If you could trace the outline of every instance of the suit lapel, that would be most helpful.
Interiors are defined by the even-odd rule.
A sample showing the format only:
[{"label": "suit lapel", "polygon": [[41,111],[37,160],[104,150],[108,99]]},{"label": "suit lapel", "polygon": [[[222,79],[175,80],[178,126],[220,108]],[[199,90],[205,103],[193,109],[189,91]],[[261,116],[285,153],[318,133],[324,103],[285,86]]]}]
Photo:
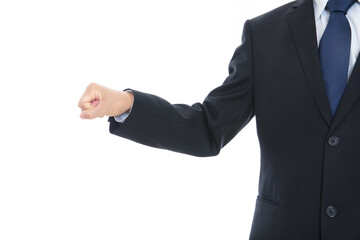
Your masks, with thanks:
[{"label": "suit lapel", "polygon": [[359,57],[358,57],[352,73],[339,105],[334,117],[332,128],[334,128],[337,126],[350,110],[355,102],[356,102],[360,95],[360,62]]},{"label": "suit lapel", "polygon": [[322,116],[328,125],[330,126],[332,122],[332,116],[326,92],[322,74],[318,51],[315,21],[314,16],[313,4],[311,0],[301,0],[296,2],[296,3],[288,14],[288,20],[292,34],[297,50],[305,75],[307,82],[317,106]]}]

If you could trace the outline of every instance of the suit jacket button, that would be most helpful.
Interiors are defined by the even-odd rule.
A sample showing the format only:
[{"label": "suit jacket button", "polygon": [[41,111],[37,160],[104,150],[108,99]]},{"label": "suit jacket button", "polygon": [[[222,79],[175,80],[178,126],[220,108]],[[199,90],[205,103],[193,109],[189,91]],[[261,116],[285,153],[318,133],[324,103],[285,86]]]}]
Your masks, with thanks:
[{"label": "suit jacket button", "polygon": [[340,142],[339,138],[335,136],[331,136],[330,138],[329,136],[328,143],[329,145],[333,147],[334,147],[338,146]]},{"label": "suit jacket button", "polygon": [[328,217],[333,218],[337,215],[337,209],[333,206],[328,206],[326,209],[326,213]]}]

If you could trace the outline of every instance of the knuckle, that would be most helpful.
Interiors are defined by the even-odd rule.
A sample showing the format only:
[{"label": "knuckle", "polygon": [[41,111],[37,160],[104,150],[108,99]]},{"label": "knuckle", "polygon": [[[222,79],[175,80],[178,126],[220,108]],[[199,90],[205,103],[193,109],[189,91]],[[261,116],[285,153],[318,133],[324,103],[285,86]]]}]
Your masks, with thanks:
[{"label": "knuckle", "polygon": [[97,84],[93,82],[91,83],[87,86],[87,89],[92,89],[96,87],[97,85]]}]

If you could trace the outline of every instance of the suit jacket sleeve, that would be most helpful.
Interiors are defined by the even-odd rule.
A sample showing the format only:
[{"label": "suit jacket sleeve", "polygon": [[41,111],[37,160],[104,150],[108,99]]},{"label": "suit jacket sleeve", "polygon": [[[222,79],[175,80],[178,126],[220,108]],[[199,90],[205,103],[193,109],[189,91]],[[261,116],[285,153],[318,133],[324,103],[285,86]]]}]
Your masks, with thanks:
[{"label": "suit jacket sleeve", "polygon": [[149,146],[155,147],[197,156],[213,156],[218,154],[221,148],[225,146],[251,119],[254,115],[253,84],[253,65],[251,40],[250,21],[247,21],[244,26],[242,38],[242,43],[235,51],[229,65],[229,74],[223,84],[210,92],[202,103],[196,103],[190,106],[183,104],[171,104],[165,100],[157,96],[133,90],[134,98],[134,102],[132,110],[126,121],[123,123],[116,122],[113,117],[109,118],[111,133]]}]

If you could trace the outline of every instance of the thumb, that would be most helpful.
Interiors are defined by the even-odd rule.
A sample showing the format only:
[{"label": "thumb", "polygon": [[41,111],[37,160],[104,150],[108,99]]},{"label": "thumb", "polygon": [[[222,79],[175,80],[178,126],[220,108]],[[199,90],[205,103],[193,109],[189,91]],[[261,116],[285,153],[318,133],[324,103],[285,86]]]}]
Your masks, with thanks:
[{"label": "thumb", "polygon": [[98,104],[97,106],[87,110],[83,110],[80,115],[80,118],[83,119],[93,119],[99,117],[103,116],[102,115],[101,113],[100,115],[100,108]]}]

